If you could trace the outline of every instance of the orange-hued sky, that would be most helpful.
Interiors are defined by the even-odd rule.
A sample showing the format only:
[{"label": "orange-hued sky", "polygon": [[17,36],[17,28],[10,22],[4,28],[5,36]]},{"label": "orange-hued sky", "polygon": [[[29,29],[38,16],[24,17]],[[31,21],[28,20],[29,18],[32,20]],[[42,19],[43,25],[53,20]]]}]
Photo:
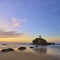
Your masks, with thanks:
[{"label": "orange-hued sky", "polygon": [[20,38],[2,38],[1,37],[0,42],[18,42],[29,43],[30,42],[31,44],[32,40],[32,39]]},{"label": "orange-hued sky", "polygon": [[5,36],[4,38],[4,36],[0,38],[0,41],[3,42],[33,42],[31,41],[35,38],[33,37],[32,36],[27,34],[24,34],[18,37],[11,36],[13,37],[9,36],[11,37],[8,36],[8,37]]},{"label": "orange-hued sky", "polygon": [[31,42],[33,40],[26,38],[20,38],[16,37],[18,38],[0,38],[0,41],[5,42]]},{"label": "orange-hued sky", "polygon": [[60,44],[60,37],[48,37],[45,39],[49,42],[59,42]]},{"label": "orange-hued sky", "polygon": [[[24,43],[29,42],[33,42],[31,41],[37,37],[33,37],[29,36],[31,37],[27,36],[29,37],[25,36],[21,36],[23,37],[14,37],[10,38],[12,37],[8,38],[0,38],[0,41],[3,42],[26,42]],[[59,41],[60,37],[45,37],[44,39],[49,42],[60,42],[60,39]]]}]

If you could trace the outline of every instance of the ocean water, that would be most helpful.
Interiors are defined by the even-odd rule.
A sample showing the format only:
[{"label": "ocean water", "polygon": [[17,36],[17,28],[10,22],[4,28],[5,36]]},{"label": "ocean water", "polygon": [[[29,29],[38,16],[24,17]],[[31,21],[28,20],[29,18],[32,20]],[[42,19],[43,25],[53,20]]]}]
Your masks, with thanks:
[{"label": "ocean water", "polygon": [[[3,49],[9,48],[13,48],[15,51],[20,52],[25,52],[29,53],[27,52],[32,53],[37,53],[38,55],[42,55],[43,54],[44,55],[48,54],[46,55],[56,56],[60,58],[60,45],[54,45],[44,46],[40,46],[36,47],[35,45],[31,45],[30,43],[12,43],[0,42],[0,51]],[[25,51],[19,51],[18,49],[19,47],[23,47],[23,46],[27,48]],[[32,47],[30,46],[35,47],[31,49],[30,47]]]}]

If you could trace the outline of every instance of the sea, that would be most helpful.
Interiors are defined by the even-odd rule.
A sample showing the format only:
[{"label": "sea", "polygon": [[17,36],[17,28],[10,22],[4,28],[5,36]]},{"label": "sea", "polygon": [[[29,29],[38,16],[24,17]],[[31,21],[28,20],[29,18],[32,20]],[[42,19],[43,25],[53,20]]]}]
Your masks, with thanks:
[{"label": "sea", "polygon": [[[26,43],[20,42],[22,43],[18,42],[0,42],[0,53],[2,49],[12,48],[17,52],[22,52],[33,53],[37,54],[36,53],[39,55],[48,55],[55,56],[59,58],[60,58],[60,44],[51,45],[45,46],[40,46],[40,44],[37,48],[36,45],[32,45],[31,43]],[[24,51],[19,51],[18,48],[20,47],[24,47],[28,48]],[[34,47],[35,48],[30,48],[30,47]]]}]

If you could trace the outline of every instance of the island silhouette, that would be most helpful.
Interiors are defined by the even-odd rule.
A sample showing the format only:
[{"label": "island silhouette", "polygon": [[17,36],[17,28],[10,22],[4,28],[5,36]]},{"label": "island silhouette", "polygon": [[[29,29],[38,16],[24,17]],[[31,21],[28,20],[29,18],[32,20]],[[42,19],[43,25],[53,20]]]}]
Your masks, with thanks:
[{"label": "island silhouette", "polygon": [[35,38],[32,42],[32,44],[37,45],[43,45],[41,46],[48,45],[54,45],[55,43],[48,42],[44,39],[41,37],[41,36],[40,34],[39,38]]}]

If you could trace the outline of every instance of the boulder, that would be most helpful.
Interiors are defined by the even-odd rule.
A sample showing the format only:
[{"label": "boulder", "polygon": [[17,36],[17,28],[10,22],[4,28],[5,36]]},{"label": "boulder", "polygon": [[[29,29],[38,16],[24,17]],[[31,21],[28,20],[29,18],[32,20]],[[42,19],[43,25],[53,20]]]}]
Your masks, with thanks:
[{"label": "boulder", "polygon": [[7,49],[10,51],[14,51],[14,49],[10,48]]},{"label": "boulder", "polygon": [[4,45],[8,45],[6,44],[1,44]]},{"label": "boulder", "polygon": [[28,49],[25,47],[20,47],[17,49],[22,51]]},{"label": "boulder", "polygon": [[30,48],[35,48],[31,46]]},{"label": "boulder", "polygon": [[3,49],[0,51],[5,52],[14,51],[14,49],[10,48],[6,49]]}]

